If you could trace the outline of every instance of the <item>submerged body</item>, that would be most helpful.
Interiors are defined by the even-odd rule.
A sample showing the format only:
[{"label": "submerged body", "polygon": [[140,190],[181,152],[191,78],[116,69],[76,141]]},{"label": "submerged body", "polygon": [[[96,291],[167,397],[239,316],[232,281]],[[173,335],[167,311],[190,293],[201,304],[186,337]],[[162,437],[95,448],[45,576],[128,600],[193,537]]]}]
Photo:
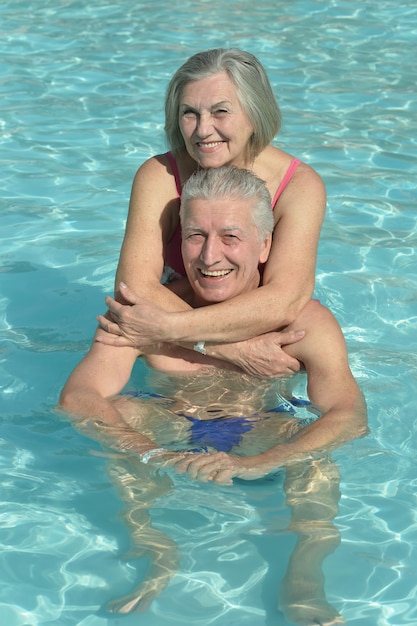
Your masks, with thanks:
[{"label": "submerged body", "polygon": [[[168,374],[150,370],[147,386],[152,392],[127,391],[111,400],[132,430],[144,434],[166,451],[189,451],[189,458],[221,454],[242,459],[263,454],[273,445],[285,445],[310,424],[319,418],[316,409],[309,402],[293,398],[293,388],[301,399],[306,380],[302,372],[291,379],[261,380],[231,371],[206,368],[197,373]],[[338,470],[327,453],[315,454],[314,461],[295,463],[285,469],[284,489],[291,516],[289,531],[295,533],[297,541],[279,591],[279,607],[290,623],[301,624],[319,623],[328,626],[345,623],[343,617],[325,598],[322,560],[340,544],[340,533],[334,525],[340,495]],[[131,536],[130,559],[148,556],[151,565],[145,577],[128,594],[113,601],[107,607],[109,611],[117,613],[144,612],[182,567],[179,547],[170,536],[153,526],[150,511],[154,506],[164,507],[165,498],[170,496],[176,482],[169,472],[155,471],[164,467],[152,458],[148,466],[142,464],[136,454],[128,454],[128,437],[124,455],[109,455],[108,472],[125,506],[123,517]],[[182,509],[194,512],[199,493],[192,490],[187,493],[191,501],[182,500]],[[90,419],[77,424],[86,435],[96,436]],[[106,427],[109,440],[120,438],[120,428]],[[210,498],[211,506],[216,506],[217,491]],[[233,516],[227,515],[227,525],[233,525]],[[282,534],[281,528],[271,528],[270,532]],[[287,535],[283,533],[283,541],[287,542]],[[273,570],[273,560],[267,563]]]}]

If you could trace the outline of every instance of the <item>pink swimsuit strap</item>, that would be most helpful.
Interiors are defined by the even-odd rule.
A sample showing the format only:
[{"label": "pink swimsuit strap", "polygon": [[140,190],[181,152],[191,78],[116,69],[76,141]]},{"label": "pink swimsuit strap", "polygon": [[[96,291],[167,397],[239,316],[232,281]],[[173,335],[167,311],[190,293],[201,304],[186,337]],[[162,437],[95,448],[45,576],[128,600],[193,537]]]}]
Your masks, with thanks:
[{"label": "pink swimsuit strap", "polygon": [[276,192],[272,201],[273,210],[279,198],[285,189],[292,178],[294,173],[301,161],[295,157],[291,162]]}]

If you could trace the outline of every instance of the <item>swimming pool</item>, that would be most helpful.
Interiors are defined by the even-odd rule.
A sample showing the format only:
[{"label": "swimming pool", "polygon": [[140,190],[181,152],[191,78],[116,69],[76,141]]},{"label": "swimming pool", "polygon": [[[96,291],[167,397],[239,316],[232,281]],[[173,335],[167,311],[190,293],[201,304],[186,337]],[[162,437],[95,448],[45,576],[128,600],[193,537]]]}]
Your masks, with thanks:
[{"label": "swimming pool", "polygon": [[[414,51],[417,33],[417,9],[413,1],[297,0],[293,2],[210,1],[152,2],[44,0],[6,0],[0,6],[0,119],[2,148],[1,203],[1,448],[0,619],[7,626],[54,624],[61,626],[122,624],[287,625],[276,609],[276,593],[293,545],[280,479],[214,491],[210,486],[192,486],[181,480],[154,513],[155,522],[178,542],[183,558],[180,571],[144,616],[111,617],[101,609],[108,601],[127,592],[146,567],[146,559],[121,559],[129,544],[128,532],[118,517],[123,507],[110,481],[99,446],[79,433],[52,411],[68,373],[88,347],[105,294],[111,293],[133,174],[143,159],[164,149],[162,99],[168,79],[181,62],[198,49],[234,45],[255,53],[266,67],[283,111],[284,127],[276,142],[315,167],[324,179],[330,199],[319,251],[316,295],[334,311],[345,332],[353,370],[367,397],[371,435],[339,450],[332,455],[340,468],[342,497],[337,522],[343,540],[325,563],[327,597],[353,626],[416,624],[416,455],[414,403],[417,390],[416,214],[417,116]],[[140,364],[135,375],[139,385],[146,373]]]}]

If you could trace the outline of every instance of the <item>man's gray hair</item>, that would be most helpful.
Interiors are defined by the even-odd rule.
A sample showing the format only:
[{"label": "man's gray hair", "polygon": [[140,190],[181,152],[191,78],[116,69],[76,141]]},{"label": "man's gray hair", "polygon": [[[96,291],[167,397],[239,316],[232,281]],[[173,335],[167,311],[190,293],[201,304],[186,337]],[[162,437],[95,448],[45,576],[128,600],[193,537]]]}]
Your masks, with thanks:
[{"label": "man's gray hair", "polygon": [[209,201],[219,199],[242,200],[253,200],[252,220],[258,231],[260,241],[264,241],[267,236],[273,231],[274,221],[271,203],[271,197],[264,181],[248,170],[238,168],[234,166],[221,166],[223,167],[198,170],[187,181],[182,189],[181,200],[180,219],[183,220],[186,203],[193,199],[201,199]]}]

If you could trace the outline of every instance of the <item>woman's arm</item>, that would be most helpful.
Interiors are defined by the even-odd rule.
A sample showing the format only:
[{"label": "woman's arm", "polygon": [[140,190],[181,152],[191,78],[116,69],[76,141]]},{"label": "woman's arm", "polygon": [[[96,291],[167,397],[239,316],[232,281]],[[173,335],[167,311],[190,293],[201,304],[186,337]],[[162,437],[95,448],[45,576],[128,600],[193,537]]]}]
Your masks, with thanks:
[{"label": "woman's arm", "polygon": [[[179,342],[184,341],[238,342],[280,328],[292,322],[312,295],[314,284],[317,246],[326,203],[324,186],[319,176],[307,165],[301,164],[275,208],[277,219],[271,253],[264,270],[263,286],[254,292],[246,293],[226,302],[193,310],[173,294],[168,294],[159,283],[162,272],[165,246],[176,227],[173,206],[175,199],[174,183],[162,161],[154,159],[146,163],[138,172],[133,187],[128,221],[116,280],[126,283],[139,298],[138,304],[129,313],[129,324],[134,318],[136,329],[145,345],[147,341]],[[164,210],[158,209],[158,204],[164,206]]]},{"label": "woman's arm", "polygon": [[[281,347],[298,341],[305,335],[304,331],[299,329],[278,331],[264,334],[241,342],[223,343],[205,343],[206,356],[219,360],[218,367],[221,367],[220,361],[225,362],[225,366],[230,363],[248,374],[265,377],[275,377],[291,375],[300,370],[299,361],[286,353]],[[106,302],[109,308],[110,316],[98,316],[99,325],[107,332],[101,334],[97,340],[110,346],[129,346],[142,347],[146,352],[152,336],[148,336],[144,342],[141,333],[141,327],[137,331],[135,313],[131,312],[136,302],[140,302],[136,295],[128,288],[122,284],[120,288],[125,304],[121,304],[111,298],[106,298]],[[167,313],[148,302],[148,314],[144,316],[150,321],[154,320],[157,325],[163,323],[162,317]],[[178,346],[193,351],[193,342],[159,342],[166,346]],[[184,281],[174,281],[179,284]]]},{"label": "woman's arm", "polygon": [[118,301],[124,302],[123,294],[119,290],[119,283],[125,281],[138,296],[143,297],[167,311],[187,311],[190,306],[174,293],[169,293],[160,281],[163,273],[166,245],[173,235],[179,222],[179,204],[174,179],[167,159],[163,154],[148,160],[139,169],[133,181],[127,222],[115,280],[115,296]]}]

